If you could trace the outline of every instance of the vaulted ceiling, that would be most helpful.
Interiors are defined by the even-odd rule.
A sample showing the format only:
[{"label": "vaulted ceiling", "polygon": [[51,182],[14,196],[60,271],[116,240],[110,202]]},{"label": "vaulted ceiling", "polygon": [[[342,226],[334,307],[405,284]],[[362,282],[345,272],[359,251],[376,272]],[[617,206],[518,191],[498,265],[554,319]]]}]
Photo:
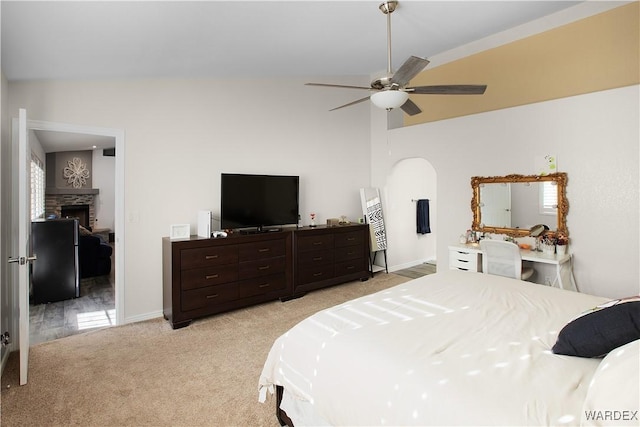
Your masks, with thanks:
[{"label": "vaulted ceiling", "polygon": [[[386,69],[386,17],[378,8],[380,1],[355,1],[1,1],[2,69],[8,80],[52,79],[192,77],[248,78],[269,77],[371,75]],[[428,57],[525,23],[575,5],[582,1],[422,1],[402,0],[392,18],[393,65],[397,67],[410,55]]]}]

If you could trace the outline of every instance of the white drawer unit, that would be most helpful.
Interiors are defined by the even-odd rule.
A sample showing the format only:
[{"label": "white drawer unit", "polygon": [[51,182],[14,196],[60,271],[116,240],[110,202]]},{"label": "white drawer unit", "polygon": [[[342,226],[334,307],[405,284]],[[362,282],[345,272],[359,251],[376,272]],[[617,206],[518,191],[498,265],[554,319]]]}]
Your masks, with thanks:
[{"label": "white drawer unit", "polygon": [[472,249],[470,250],[462,247],[450,246],[449,249],[449,268],[455,270],[475,272],[482,272],[481,252]]}]

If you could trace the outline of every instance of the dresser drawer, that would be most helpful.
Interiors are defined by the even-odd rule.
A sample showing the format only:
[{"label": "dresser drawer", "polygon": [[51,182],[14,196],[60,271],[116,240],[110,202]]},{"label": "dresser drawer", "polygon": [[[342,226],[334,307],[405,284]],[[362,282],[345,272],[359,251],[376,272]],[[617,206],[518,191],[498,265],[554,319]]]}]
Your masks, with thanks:
[{"label": "dresser drawer", "polygon": [[334,261],[334,251],[330,250],[321,250],[305,252],[301,253],[298,257],[298,266],[303,267],[307,267],[321,265],[335,262]]},{"label": "dresser drawer", "polygon": [[298,252],[305,252],[318,250],[331,249],[333,248],[334,238],[334,234],[322,234],[324,235],[308,236],[302,236],[297,239],[297,248]]},{"label": "dresser drawer", "polygon": [[242,281],[238,283],[239,298],[244,298],[282,290],[286,289],[286,278],[284,273],[280,273],[261,277],[254,278]]},{"label": "dresser drawer", "polygon": [[217,265],[237,263],[238,259],[238,251],[236,245],[230,245],[226,246],[214,246],[202,248],[182,249],[180,252],[180,268],[183,270],[193,268],[212,266]]},{"label": "dresser drawer", "polygon": [[360,259],[364,258],[364,249],[363,245],[355,245],[353,246],[348,246],[337,248],[335,251],[335,260],[336,262],[356,259]]},{"label": "dresser drawer", "polygon": [[286,263],[284,255],[279,257],[253,261],[242,262],[239,266],[239,279],[241,280],[284,272]]},{"label": "dresser drawer", "polygon": [[341,233],[336,233],[335,238],[335,242],[334,244],[336,248],[357,245],[362,245],[364,242],[364,234],[360,230],[355,232]]},{"label": "dresser drawer", "polygon": [[298,274],[298,285],[306,284],[328,279],[332,278],[334,275],[334,264],[326,264],[328,265],[315,266],[303,268],[300,268]]},{"label": "dresser drawer", "polygon": [[358,260],[353,260],[341,262],[336,262],[335,267],[334,274],[337,276],[349,275],[354,273],[361,272],[366,269],[366,268],[362,259]]},{"label": "dresser drawer", "polygon": [[285,239],[277,239],[275,240],[268,240],[261,242],[243,244],[239,246],[239,262],[282,256],[284,256],[286,251]]},{"label": "dresser drawer", "polygon": [[193,310],[215,305],[215,304],[228,302],[238,298],[238,288],[237,283],[230,283],[221,285],[208,287],[185,291],[182,291],[181,296],[181,310],[186,311]]},{"label": "dresser drawer", "polygon": [[203,287],[217,285],[230,282],[234,282],[238,280],[238,268],[236,264],[230,264],[226,265],[185,270],[181,270],[181,289],[184,290],[194,289]]}]

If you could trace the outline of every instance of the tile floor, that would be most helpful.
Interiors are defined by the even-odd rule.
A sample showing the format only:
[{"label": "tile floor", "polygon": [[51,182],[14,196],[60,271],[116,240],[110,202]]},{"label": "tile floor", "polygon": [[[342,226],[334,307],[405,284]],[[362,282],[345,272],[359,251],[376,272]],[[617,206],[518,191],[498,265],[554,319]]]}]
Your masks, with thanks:
[{"label": "tile floor", "polygon": [[81,279],[80,288],[80,297],[73,299],[47,304],[30,305],[30,344],[33,345],[87,331],[92,329],[106,327],[115,325],[115,297],[113,275],[113,271],[111,275]]},{"label": "tile floor", "polygon": [[436,272],[436,268],[435,264],[429,263],[424,263],[414,266],[410,267],[406,269],[395,271],[392,273],[396,274],[414,279],[421,277],[425,275],[432,274]]}]

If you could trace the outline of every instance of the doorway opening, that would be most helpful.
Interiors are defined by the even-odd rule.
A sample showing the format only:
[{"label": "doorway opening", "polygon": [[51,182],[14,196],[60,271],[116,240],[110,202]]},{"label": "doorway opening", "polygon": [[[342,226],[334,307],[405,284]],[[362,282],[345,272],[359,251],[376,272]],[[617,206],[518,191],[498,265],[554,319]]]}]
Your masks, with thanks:
[{"label": "doorway opening", "polygon": [[[394,266],[393,271],[411,268],[425,264],[430,264],[424,267],[432,269],[436,265],[437,213],[437,174],[432,164],[424,158],[408,158],[399,161],[393,165],[387,178],[387,203],[388,207],[385,212],[388,219],[389,252],[390,264]],[[427,199],[430,215],[430,232],[426,234],[417,233],[417,202],[421,199]]]},{"label": "doorway opening", "polygon": [[[73,203],[60,206],[56,217],[77,217],[81,226],[78,249],[86,252],[85,256],[80,255],[80,297],[72,300],[30,306],[30,345],[94,329],[123,324],[124,291],[124,259],[123,255],[124,237],[124,134],[122,130],[81,126],[59,123],[28,120],[27,125],[30,136],[35,136],[39,140],[47,140],[45,152],[93,150],[93,165],[96,171],[99,166],[101,173],[93,177],[93,187],[102,187],[103,191],[95,195],[94,205]],[[102,157],[103,150],[94,147],[96,140],[107,144],[117,152],[117,156]],[[97,216],[100,218],[100,230],[96,226]],[[76,140],[80,145],[74,146]]]}]

